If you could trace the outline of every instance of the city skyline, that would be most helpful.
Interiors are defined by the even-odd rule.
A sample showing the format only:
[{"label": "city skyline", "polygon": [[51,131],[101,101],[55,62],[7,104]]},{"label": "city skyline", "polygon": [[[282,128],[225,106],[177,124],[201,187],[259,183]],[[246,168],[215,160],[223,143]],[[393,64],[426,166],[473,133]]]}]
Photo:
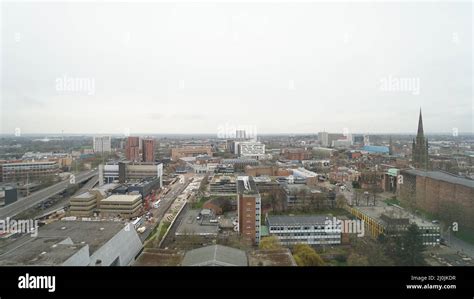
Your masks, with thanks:
[{"label": "city skyline", "polygon": [[[133,298],[144,293],[220,297],[228,295],[248,296],[326,294],[333,296],[414,296],[436,294],[452,298],[474,289],[474,178],[474,63],[473,0],[296,0],[203,0],[90,0],[7,0],[0,3],[0,265],[0,295],[23,297],[38,293],[62,296],[95,296],[99,291]],[[67,269],[81,269],[80,280]]]}]

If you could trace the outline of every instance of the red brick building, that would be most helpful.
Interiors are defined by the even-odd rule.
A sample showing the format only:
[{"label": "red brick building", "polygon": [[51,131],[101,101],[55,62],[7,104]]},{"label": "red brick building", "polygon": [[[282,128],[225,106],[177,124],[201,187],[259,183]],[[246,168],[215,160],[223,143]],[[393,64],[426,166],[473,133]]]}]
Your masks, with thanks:
[{"label": "red brick building", "polygon": [[311,157],[311,153],[308,151],[302,148],[288,148],[282,150],[282,155],[285,159],[292,160],[300,160],[298,161],[305,160],[309,160]]},{"label": "red brick building", "polygon": [[143,162],[154,162],[155,160],[154,149],[155,151],[155,140],[153,139],[144,139],[142,142],[142,152]]},{"label": "red brick building", "polygon": [[221,215],[226,212],[231,210],[235,210],[235,204],[233,205],[230,199],[221,197],[217,197],[219,198],[214,198],[209,200],[204,203],[203,208],[204,209],[208,209],[212,210],[215,215]]},{"label": "red brick building", "polygon": [[405,170],[400,172],[403,177],[403,182],[399,186],[400,199],[412,207],[418,208],[443,218],[458,222],[459,226],[463,226],[474,229],[474,181],[447,173],[438,171]]},{"label": "red brick building", "polygon": [[282,169],[275,166],[246,166],[245,169],[245,174],[249,176],[255,177],[260,176],[287,176],[291,175],[291,171],[290,171],[286,169]]},{"label": "red brick building", "polygon": [[125,151],[126,157],[127,160],[134,161],[140,161],[140,155],[139,157],[140,152],[139,145],[139,137],[128,137],[127,139]]},{"label": "red brick building", "polygon": [[171,150],[171,160],[176,161],[183,157],[194,157],[200,155],[205,155],[212,156],[212,147],[210,146],[183,146],[185,147],[173,148]]},{"label": "red brick building", "polygon": [[259,244],[260,240],[261,199],[257,189],[255,183],[251,177],[241,177],[237,183],[237,190],[238,220],[239,232],[242,237],[253,244]]}]

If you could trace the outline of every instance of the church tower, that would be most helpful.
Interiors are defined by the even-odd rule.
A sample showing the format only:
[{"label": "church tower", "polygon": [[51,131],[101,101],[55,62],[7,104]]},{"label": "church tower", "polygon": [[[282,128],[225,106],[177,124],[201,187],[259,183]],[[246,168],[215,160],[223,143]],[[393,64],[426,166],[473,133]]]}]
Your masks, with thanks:
[{"label": "church tower", "polygon": [[421,168],[427,170],[429,169],[428,143],[428,141],[425,137],[424,134],[422,117],[421,108],[420,109],[418,127],[417,135],[415,139],[413,139],[412,150],[412,162],[416,168]]}]

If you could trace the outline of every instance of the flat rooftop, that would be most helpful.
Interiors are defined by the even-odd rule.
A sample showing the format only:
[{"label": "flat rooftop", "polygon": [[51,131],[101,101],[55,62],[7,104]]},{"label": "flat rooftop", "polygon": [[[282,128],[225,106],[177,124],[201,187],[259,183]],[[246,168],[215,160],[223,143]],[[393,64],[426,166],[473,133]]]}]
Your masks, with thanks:
[{"label": "flat rooftop", "polygon": [[310,186],[303,184],[287,184],[283,187],[286,189],[291,192],[295,193],[297,192],[306,191],[310,193],[322,193],[322,192],[319,187],[314,186]]},{"label": "flat rooftop", "polygon": [[90,199],[95,198],[95,195],[90,193],[87,191],[85,192],[73,197],[73,199]]},{"label": "flat rooftop", "polygon": [[293,216],[285,215],[267,215],[268,224],[271,226],[300,226],[307,225],[324,224],[327,219],[333,219],[329,216],[319,215],[297,215]]},{"label": "flat rooftop", "polygon": [[258,164],[258,160],[257,159],[245,158],[237,158],[235,159],[224,159],[222,160],[222,164],[232,164],[247,163],[251,163]]},{"label": "flat rooftop", "polygon": [[[7,257],[13,260],[20,260],[25,253],[31,251],[30,247],[42,249],[45,246],[51,246],[68,238],[72,241],[72,245],[89,245],[90,256],[124,228],[125,224],[121,222],[103,221],[69,221],[61,220],[40,227],[38,231],[38,236],[34,239],[30,234],[26,234],[18,238],[3,240],[0,244],[0,260],[2,261]],[[67,253],[61,252],[60,256],[67,257]],[[38,238],[38,243],[31,243]],[[69,249],[63,250],[72,250],[74,246]],[[37,252],[35,248],[32,252]],[[64,246],[59,247],[66,248]]]},{"label": "flat rooftop", "polygon": [[283,249],[267,250],[260,250],[252,251],[248,254],[249,266],[297,266],[289,249],[287,247]]},{"label": "flat rooftop", "polygon": [[180,235],[187,235],[191,234],[203,236],[216,236],[218,232],[218,225],[216,224],[210,223],[208,217],[203,217],[199,220],[197,220],[197,216],[198,216],[201,210],[188,210],[184,216],[181,222],[177,228],[175,235],[179,236]]},{"label": "flat rooftop", "polygon": [[[65,261],[88,244],[67,244],[67,238],[63,237],[42,237],[34,238],[30,237],[30,241],[25,243],[18,247],[1,255],[0,256],[0,266],[28,265],[55,266],[63,264]],[[66,241],[65,245],[60,243]]]},{"label": "flat rooftop", "polygon": [[257,183],[268,183],[272,182],[272,179],[268,176],[260,176],[256,177],[253,177],[254,182]]},{"label": "flat rooftop", "polygon": [[130,194],[126,195],[118,194],[114,194],[116,195],[112,195],[100,201],[103,203],[112,202],[120,202],[127,203],[134,202],[137,200],[141,200],[141,195],[139,194]]},{"label": "flat rooftop", "polygon": [[235,176],[231,175],[214,175],[214,176],[211,181],[212,184],[218,184],[231,183],[235,183],[236,181],[236,180]]},{"label": "flat rooftop", "polygon": [[252,177],[246,176],[239,176],[237,179],[237,192],[240,194],[258,194],[258,190],[256,186],[255,182]]},{"label": "flat rooftop", "polygon": [[404,209],[400,207],[389,205],[381,201],[377,201],[375,206],[351,206],[354,208],[362,212],[368,216],[378,221],[383,222],[380,218],[382,214],[385,214],[392,218],[404,218],[409,219],[410,223],[416,223],[419,227],[424,226],[429,226],[433,227],[438,225],[431,222],[413,214]]},{"label": "flat rooftop", "polygon": [[457,176],[443,172],[437,171],[426,171],[418,170],[412,169],[414,170],[404,170],[403,172],[413,175],[427,177],[433,179],[460,185],[465,186],[469,188],[474,188],[474,180],[472,180],[465,178]]},{"label": "flat rooftop", "polygon": [[144,250],[137,259],[134,264],[134,266],[179,266],[183,258],[184,254],[180,252],[173,250],[165,249],[149,248],[145,248]]}]

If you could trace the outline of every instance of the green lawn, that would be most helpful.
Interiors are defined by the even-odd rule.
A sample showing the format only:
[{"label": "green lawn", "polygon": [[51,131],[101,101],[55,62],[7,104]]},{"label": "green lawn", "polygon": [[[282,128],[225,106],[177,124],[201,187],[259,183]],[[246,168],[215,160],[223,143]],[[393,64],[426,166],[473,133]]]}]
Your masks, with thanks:
[{"label": "green lawn", "polygon": [[400,206],[400,201],[398,200],[394,197],[395,198],[385,199],[384,202],[390,205],[395,205],[393,204]]},{"label": "green lawn", "polygon": [[171,223],[169,222],[164,222],[160,230],[158,237],[161,242],[161,240],[162,238],[170,226]]}]

